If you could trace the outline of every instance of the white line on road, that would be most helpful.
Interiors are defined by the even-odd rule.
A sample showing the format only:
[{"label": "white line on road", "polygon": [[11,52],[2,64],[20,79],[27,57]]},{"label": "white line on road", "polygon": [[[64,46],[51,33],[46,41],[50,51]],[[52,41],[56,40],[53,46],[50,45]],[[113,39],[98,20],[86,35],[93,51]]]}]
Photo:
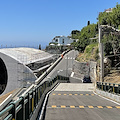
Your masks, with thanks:
[{"label": "white line on road", "polygon": [[73,71],[71,74],[71,77],[73,77],[74,73]]},{"label": "white line on road", "polygon": [[103,96],[99,95],[93,91],[94,94],[102,98],[114,103],[118,105],[120,105],[120,103],[114,101],[107,98]]}]

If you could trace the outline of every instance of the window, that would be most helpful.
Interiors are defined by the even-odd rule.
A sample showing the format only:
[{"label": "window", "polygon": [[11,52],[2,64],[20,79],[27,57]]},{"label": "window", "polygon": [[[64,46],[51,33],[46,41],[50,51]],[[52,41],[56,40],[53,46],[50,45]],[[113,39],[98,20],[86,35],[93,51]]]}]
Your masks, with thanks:
[{"label": "window", "polygon": [[58,42],[58,39],[56,39],[55,42]]},{"label": "window", "polygon": [[64,45],[64,38],[62,42]]}]

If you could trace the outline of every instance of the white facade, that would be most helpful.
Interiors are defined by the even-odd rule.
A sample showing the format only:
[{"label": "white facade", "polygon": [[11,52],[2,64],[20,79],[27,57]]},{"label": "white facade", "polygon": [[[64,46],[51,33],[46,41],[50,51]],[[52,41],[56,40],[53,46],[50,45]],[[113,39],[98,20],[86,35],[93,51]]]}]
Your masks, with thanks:
[{"label": "white facade", "polygon": [[108,8],[110,9],[106,9],[105,12],[107,13],[112,12],[112,9],[114,8]]},{"label": "white facade", "polygon": [[52,41],[53,43],[57,43],[59,45],[69,45],[74,42],[77,42],[75,41],[77,40],[73,39],[63,36],[56,36]]}]

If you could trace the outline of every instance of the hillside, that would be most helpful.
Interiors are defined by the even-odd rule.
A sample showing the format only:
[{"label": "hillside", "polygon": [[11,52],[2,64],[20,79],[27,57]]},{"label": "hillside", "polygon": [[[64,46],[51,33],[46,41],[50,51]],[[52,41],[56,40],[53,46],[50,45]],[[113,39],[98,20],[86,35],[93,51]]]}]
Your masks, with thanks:
[{"label": "hillside", "polygon": [[76,59],[80,62],[87,62],[91,60],[92,61],[97,61],[99,57],[98,52],[99,52],[98,48],[98,44],[96,43],[92,44],[91,44],[86,47],[84,53],[80,53]]},{"label": "hillside", "polygon": [[[80,62],[89,62],[90,60],[93,61],[97,61],[95,62],[99,63],[99,56],[98,52],[99,54],[98,48],[98,44],[91,44],[87,46],[84,52],[85,53],[80,53],[76,59]],[[109,73],[104,77],[104,82],[113,83],[120,84],[120,70],[113,70],[111,69]],[[97,74],[99,74],[98,72]]]}]

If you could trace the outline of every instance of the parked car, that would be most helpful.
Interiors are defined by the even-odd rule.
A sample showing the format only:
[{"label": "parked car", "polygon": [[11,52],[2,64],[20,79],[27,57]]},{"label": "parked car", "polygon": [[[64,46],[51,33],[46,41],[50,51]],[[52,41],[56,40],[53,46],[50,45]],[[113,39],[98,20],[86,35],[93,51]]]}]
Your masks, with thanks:
[{"label": "parked car", "polygon": [[85,75],[83,79],[83,83],[91,83],[91,79],[89,75]]}]

